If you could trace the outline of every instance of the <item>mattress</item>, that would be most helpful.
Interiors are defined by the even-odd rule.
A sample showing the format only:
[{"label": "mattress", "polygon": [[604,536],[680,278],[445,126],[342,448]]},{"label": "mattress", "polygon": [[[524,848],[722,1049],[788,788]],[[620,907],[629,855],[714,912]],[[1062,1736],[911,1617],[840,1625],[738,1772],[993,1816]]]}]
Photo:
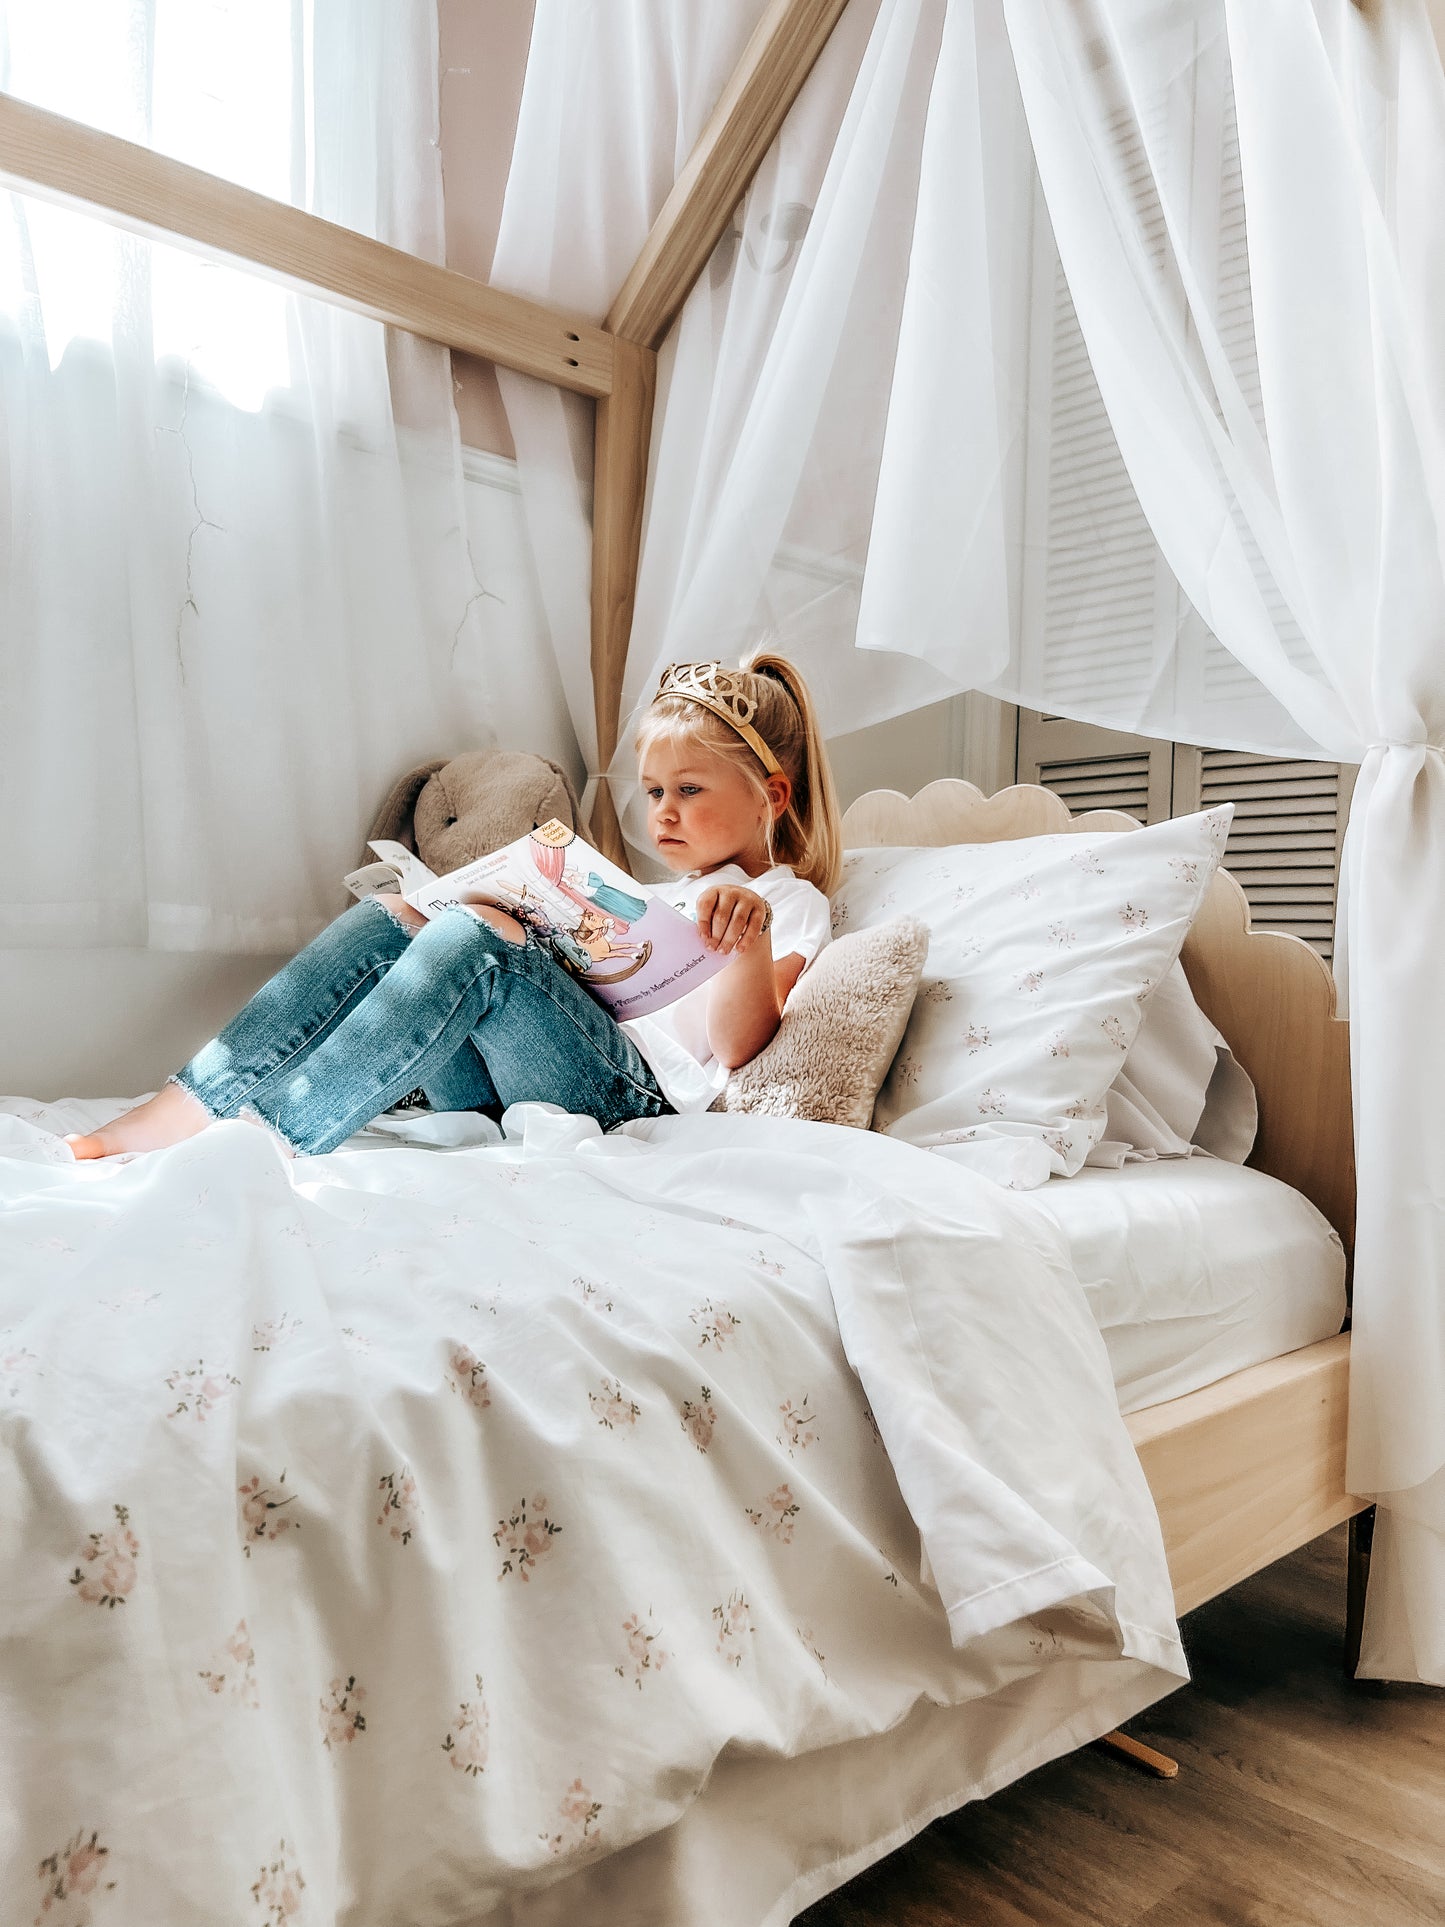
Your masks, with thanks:
[{"label": "mattress", "polygon": [[1188,1159],[1130,1163],[1117,1171],[1090,1169],[1018,1197],[1047,1216],[1062,1233],[1106,1344],[1124,1414],[1183,1395],[1237,1371],[1338,1333],[1346,1312],[1344,1251],[1338,1236],[1319,1211],[1299,1192],[1266,1174],[1201,1155]]}]

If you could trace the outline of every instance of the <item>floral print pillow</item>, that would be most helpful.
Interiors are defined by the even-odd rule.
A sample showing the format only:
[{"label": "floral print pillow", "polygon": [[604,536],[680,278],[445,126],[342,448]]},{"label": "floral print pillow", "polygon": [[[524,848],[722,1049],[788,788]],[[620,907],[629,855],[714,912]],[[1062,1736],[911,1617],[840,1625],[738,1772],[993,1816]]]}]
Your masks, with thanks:
[{"label": "floral print pillow", "polygon": [[906,911],[927,923],[932,938],[912,1016],[877,1103],[875,1129],[933,1149],[1001,1137],[1042,1141],[1053,1175],[1074,1175],[1105,1131],[1107,1093],[1141,1024],[1144,1005],[1175,961],[1212,880],[1230,830],[1231,805],[1128,832],[1070,833],[984,844],[858,850],[848,854],[833,905],[834,934],[871,926]]}]

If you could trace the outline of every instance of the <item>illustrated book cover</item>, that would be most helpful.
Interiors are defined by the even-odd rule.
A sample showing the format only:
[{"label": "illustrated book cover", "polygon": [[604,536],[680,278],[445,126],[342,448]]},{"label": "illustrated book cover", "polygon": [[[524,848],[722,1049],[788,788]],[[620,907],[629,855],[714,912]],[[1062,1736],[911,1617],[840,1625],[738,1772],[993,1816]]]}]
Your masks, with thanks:
[{"label": "illustrated book cover", "polygon": [[404,900],[429,917],[456,903],[490,904],[506,911],[529,930],[619,1021],[645,1015],[669,1005],[716,974],[729,958],[706,948],[693,920],[631,877],[564,824],[554,819],[498,850],[439,877],[401,844],[382,840],[369,845],[380,860],[346,876],[345,883],[359,899],[397,885]]}]

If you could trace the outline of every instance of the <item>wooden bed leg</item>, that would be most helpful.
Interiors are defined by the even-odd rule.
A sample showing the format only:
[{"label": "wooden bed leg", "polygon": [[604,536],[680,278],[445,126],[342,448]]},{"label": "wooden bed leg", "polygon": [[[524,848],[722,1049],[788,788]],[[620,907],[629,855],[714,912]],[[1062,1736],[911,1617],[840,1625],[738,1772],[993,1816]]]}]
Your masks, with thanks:
[{"label": "wooden bed leg", "polygon": [[1347,1610],[1343,1662],[1346,1676],[1352,1680],[1356,1676],[1360,1655],[1366,1589],[1368,1578],[1376,1507],[1371,1506],[1350,1518],[1348,1532],[1347,1592]]},{"label": "wooden bed leg", "polygon": [[1116,1730],[1101,1737],[1096,1743],[1145,1769],[1161,1779],[1177,1778],[1179,1771],[1178,1762],[1120,1731]]}]

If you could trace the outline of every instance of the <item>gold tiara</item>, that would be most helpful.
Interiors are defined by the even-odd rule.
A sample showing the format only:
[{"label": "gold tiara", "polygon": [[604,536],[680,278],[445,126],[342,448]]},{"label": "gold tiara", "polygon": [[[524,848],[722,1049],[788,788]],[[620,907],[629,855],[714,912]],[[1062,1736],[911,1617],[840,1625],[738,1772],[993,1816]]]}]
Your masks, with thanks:
[{"label": "gold tiara", "polygon": [[665,669],[653,700],[670,695],[697,703],[720,717],[748,743],[769,773],[782,773],[781,766],[762,736],[751,724],[757,707],[736,677],[715,660],[703,663],[673,663]]}]

